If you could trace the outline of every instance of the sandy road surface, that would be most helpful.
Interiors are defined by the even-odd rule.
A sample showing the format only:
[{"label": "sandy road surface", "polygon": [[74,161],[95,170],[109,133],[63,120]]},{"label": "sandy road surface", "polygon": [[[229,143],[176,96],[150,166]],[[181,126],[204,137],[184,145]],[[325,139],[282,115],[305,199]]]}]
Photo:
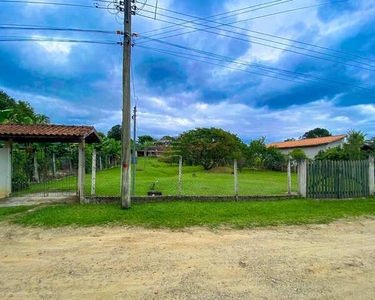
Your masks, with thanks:
[{"label": "sandy road surface", "polygon": [[177,231],[116,227],[71,228],[53,229],[26,228],[0,223],[0,299],[375,299],[375,220],[362,219],[350,222],[342,221],[327,225],[297,226],[243,230],[224,230],[212,231],[199,228]]}]

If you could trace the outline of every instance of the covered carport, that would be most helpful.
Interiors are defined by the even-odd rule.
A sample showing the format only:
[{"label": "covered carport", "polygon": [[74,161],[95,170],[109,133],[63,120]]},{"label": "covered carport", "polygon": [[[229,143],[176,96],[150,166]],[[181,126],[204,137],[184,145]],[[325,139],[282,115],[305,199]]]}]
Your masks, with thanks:
[{"label": "covered carport", "polygon": [[30,125],[16,124],[0,124],[0,141],[6,142],[5,143],[4,147],[0,148],[0,198],[6,198],[12,195],[12,143],[71,143],[78,144],[78,186],[77,195],[81,203],[84,202],[85,168],[85,144],[97,143],[100,142],[100,137],[93,126],[77,126],[55,125],[40,125],[34,124]]}]

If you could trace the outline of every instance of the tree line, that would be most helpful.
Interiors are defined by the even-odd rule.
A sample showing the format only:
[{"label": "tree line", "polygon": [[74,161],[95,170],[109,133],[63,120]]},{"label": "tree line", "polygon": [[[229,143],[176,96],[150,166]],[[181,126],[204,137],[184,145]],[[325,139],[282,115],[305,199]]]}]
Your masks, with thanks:
[{"label": "tree line", "polygon": [[[148,149],[153,146],[161,146],[163,150],[159,159],[167,163],[177,163],[181,155],[185,165],[200,165],[206,170],[231,164],[235,158],[241,171],[244,166],[256,169],[281,170],[288,159],[298,160],[305,157],[303,149],[295,149],[287,156],[283,155],[280,150],[274,147],[267,147],[265,136],[252,140],[247,144],[234,134],[219,128],[197,128],[181,133],[178,137],[167,136],[157,139],[149,135],[140,135],[136,141],[130,141],[137,151],[143,151],[143,155],[147,157]],[[35,143],[26,145],[14,144],[13,149],[14,160],[13,171],[14,185],[26,185],[33,181],[38,181],[38,172],[47,164],[52,165],[51,177],[58,177],[57,170],[61,164],[65,164],[64,168],[71,171],[77,169],[78,152],[75,146],[70,144],[40,144]],[[115,166],[120,162],[121,154],[121,125],[115,125],[106,134],[98,132],[102,139],[100,144],[87,145],[86,152],[86,171],[91,172],[91,154],[95,148],[98,154],[98,168],[103,169]],[[29,103],[22,101],[17,101],[0,90],[0,123],[41,124],[49,124],[50,120],[48,116],[36,113]],[[319,152],[315,159],[322,160],[355,160],[364,159],[367,153],[360,148],[367,143],[369,151],[374,148],[374,139],[366,140],[366,134],[359,131],[351,130],[343,147],[338,147]],[[304,133],[299,139],[322,137],[333,135],[325,128],[316,128]],[[66,163],[56,160],[55,157],[62,158]],[[296,139],[290,138],[285,141],[291,141]]]}]

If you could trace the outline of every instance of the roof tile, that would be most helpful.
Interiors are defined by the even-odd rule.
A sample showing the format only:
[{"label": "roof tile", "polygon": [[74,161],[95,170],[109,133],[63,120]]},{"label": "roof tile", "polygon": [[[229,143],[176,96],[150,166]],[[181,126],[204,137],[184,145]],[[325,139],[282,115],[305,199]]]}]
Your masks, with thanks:
[{"label": "roof tile", "polygon": [[[29,125],[23,124],[0,124],[0,137],[5,137],[19,139],[28,137],[31,138],[43,138],[47,139],[54,138],[75,138],[73,139],[81,138],[85,138],[90,135],[96,135],[94,126],[78,126],[56,125],[45,125],[33,124]],[[99,140],[99,138],[94,138],[94,140]]]},{"label": "roof tile", "polygon": [[339,135],[326,137],[316,138],[305,139],[294,141],[280,142],[276,142],[268,144],[267,147],[275,147],[281,149],[293,148],[306,147],[323,145],[338,141],[345,138],[346,136],[344,133],[343,135]]},{"label": "roof tile", "polygon": [[50,136],[82,136],[88,134],[94,130],[94,127],[90,126],[77,126],[55,125],[40,125],[34,124],[30,125],[18,124],[0,124],[0,134],[13,135],[27,135]]}]

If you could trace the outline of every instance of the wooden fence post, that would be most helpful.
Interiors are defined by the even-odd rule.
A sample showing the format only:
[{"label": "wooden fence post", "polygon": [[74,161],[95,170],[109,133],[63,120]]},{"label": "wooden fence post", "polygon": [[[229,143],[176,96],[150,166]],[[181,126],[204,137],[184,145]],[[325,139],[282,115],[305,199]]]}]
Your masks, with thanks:
[{"label": "wooden fence post", "polygon": [[234,191],[236,202],[238,199],[238,164],[236,158],[234,161]]},{"label": "wooden fence post", "polygon": [[307,196],[307,160],[305,159],[300,159],[298,163],[298,191],[301,197],[306,198]]},{"label": "wooden fence post", "polygon": [[183,162],[182,160],[182,156],[179,156],[179,167],[178,184],[178,195],[181,196],[182,194],[182,166]]},{"label": "wooden fence post", "polygon": [[96,185],[96,149],[93,149],[92,154],[92,169],[91,186],[91,195],[93,196],[95,195]]},{"label": "wooden fence post", "polygon": [[288,159],[287,168],[287,189],[288,195],[291,195],[292,191],[292,187],[291,174],[291,161],[292,160]]},{"label": "wooden fence post", "polygon": [[369,160],[369,192],[370,196],[375,194],[375,176],[374,171],[375,173],[374,166],[374,156],[370,155]]}]

